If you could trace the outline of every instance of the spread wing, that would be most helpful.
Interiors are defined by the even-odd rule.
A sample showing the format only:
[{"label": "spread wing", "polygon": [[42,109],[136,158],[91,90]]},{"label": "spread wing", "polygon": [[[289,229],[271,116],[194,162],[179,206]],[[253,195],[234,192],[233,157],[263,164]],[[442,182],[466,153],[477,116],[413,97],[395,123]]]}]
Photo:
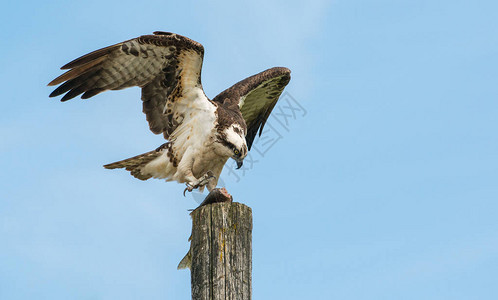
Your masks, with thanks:
[{"label": "spread wing", "polygon": [[49,87],[63,83],[51,93],[50,98],[66,93],[60,101],[66,101],[82,94],[81,98],[86,99],[108,90],[117,90],[134,86],[142,87],[143,111],[146,115],[151,131],[157,134],[163,133],[166,140],[182,121],[188,109],[193,108],[187,101],[200,94],[204,96],[201,83],[201,72],[204,50],[202,45],[190,39],[173,33],[155,31],[153,35],[145,35],[92,52],[74,60],[60,68],[70,70],[48,83]]},{"label": "spread wing", "polygon": [[230,106],[231,105],[237,104],[240,109],[247,126],[246,140],[249,150],[259,129],[260,136],[267,119],[276,104],[283,90],[290,80],[290,70],[283,67],[275,67],[262,72],[247,78],[237,83],[224,91],[214,98],[213,101]]}]

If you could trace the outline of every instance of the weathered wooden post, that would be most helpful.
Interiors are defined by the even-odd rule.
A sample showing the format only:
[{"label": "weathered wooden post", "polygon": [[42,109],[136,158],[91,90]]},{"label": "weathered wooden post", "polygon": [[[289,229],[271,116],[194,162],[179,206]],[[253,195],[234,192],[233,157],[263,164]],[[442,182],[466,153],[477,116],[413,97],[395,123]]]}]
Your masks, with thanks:
[{"label": "weathered wooden post", "polygon": [[190,251],[180,263],[178,267],[180,269],[189,267],[191,271],[191,287],[193,300],[225,300],[229,299],[238,300],[246,300],[251,299],[252,246],[252,210],[245,204],[229,202],[207,203],[208,198],[214,193],[218,193],[222,200],[213,201],[231,201],[231,197],[224,200],[220,190],[214,190],[200,206],[191,213],[192,221],[192,230]]}]

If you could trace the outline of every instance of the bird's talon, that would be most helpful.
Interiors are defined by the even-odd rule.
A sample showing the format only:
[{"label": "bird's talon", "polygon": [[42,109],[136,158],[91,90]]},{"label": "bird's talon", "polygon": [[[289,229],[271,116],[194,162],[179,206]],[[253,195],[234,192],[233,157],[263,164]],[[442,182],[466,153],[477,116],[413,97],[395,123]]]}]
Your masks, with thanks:
[{"label": "bird's talon", "polygon": [[191,186],[190,184],[186,183],[186,187],[187,186],[184,191],[183,193],[184,197],[186,197],[186,193],[187,191],[192,192],[195,187]]},{"label": "bird's talon", "polygon": [[216,179],[212,171],[208,171],[207,173],[202,176],[199,180],[195,181],[192,184],[187,182],[186,185],[186,187],[183,193],[185,198],[187,191],[192,192],[193,190],[206,185],[209,181],[212,178]]}]

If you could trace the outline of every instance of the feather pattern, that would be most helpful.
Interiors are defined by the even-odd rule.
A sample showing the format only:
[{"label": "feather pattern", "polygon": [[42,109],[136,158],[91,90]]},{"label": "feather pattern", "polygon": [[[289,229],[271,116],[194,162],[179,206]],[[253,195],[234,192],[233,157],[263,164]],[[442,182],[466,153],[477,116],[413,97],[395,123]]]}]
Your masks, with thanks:
[{"label": "feather pattern", "polygon": [[142,174],[141,169],[149,163],[155,159],[163,154],[165,147],[161,149],[161,147],[157,149],[140,155],[135,156],[131,158],[108,164],[103,166],[108,169],[124,168],[128,171],[130,171],[133,176],[141,180],[147,180],[153,176],[150,174]]},{"label": "feather pattern", "polygon": [[246,139],[249,150],[259,129],[259,136],[272,110],[276,104],[283,90],[290,80],[290,70],[283,67],[275,67],[262,72],[247,78],[235,84],[231,87],[222,92],[213,99],[213,101],[227,106],[236,105],[238,106],[246,123],[247,129]]},{"label": "feather pattern", "polygon": [[53,97],[65,94],[60,101],[66,101],[83,94],[82,99],[87,99],[107,90],[118,90],[134,86],[142,87],[143,111],[146,115],[151,131],[157,134],[163,133],[166,139],[181,122],[184,117],[184,113],[177,110],[178,104],[189,100],[186,94],[193,90],[202,92],[201,77],[201,72],[204,50],[202,45],[185,37],[176,34],[164,32],[154,32],[154,35],[145,35],[92,52],[74,60],[60,68],[69,70],[49,83],[49,86],[62,84],[51,93],[49,97]]},{"label": "feather pattern", "polygon": [[258,131],[261,133],[264,125],[283,90],[290,80],[290,70],[286,68],[272,68],[243,80],[221,93],[212,100],[208,99],[204,93],[201,82],[201,73],[204,50],[202,45],[185,37],[172,33],[155,31],[153,35],[145,35],[94,51],[70,62],[61,68],[67,71],[49,83],[49,86],[59,85],[49,96],[53,97],[63,95],[60,101],[66,101],[80,95],[84,100],[107,90],[118,90],[134,86],[142,88],[143,109],[151,131],[157,134],[162,133],[168,142],[155,150],[104,166],[109,169],[124,168],[138,179],[161,178],[170,181],[174,180],[202,190],[206,186],[210,191],[214,188],[225,163],[230,157],[241,163],[246,156]]}]

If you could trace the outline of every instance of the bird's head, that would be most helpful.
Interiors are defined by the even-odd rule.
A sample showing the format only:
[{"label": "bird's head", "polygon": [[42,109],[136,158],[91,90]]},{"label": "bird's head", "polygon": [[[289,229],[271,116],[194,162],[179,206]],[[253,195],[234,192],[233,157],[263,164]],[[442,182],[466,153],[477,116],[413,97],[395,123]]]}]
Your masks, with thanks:
[{"label": "bird's head", "polygon": [[246,156],[248,152],[244,131],[241,126],[237,124],[233,124],[225,129],[221,137],[220,141],[223,146],[223,150],[224,154],[234,159],[237,163],[237,169],[242,168],[243,160]]}]

